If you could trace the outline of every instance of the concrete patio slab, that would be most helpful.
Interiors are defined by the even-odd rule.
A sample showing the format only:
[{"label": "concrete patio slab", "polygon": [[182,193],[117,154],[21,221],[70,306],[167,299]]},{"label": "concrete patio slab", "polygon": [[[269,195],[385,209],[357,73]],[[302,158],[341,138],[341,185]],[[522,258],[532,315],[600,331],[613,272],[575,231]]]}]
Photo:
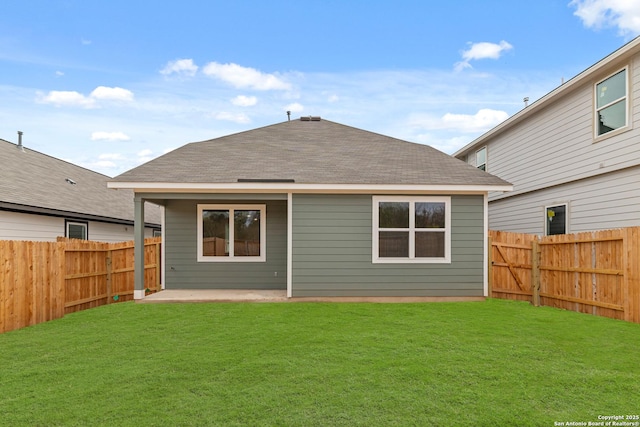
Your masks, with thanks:
[{"label": "concrete patio slab", "polygon": [[224,289],[222,290],[164,290],[147,296],[143,299],[136,301],[139,303],[157,303],[180,302],[282,302],[287,301],[286,290],[244,290]]},{"label": "concrete patio slab", "polygon": [[301,297],[287,298],[285,290],[252,290],[219,289],[215,290],[164,290],[147,296],[143,299],[135,301],[139,303],[181,303],[192,302],[196,303],[203,302],[347,302],[392,303],[411,303],[444,302],[484,301],[486,297]]}]

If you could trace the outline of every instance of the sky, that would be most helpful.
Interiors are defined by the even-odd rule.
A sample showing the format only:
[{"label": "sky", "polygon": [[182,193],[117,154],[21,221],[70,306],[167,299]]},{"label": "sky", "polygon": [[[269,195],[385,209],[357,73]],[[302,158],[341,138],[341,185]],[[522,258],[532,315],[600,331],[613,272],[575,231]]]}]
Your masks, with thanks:
[{"label": "sky", "polygon": [[1,0],[0,5],[0,138],[17,144],[17,131],[22,131],[24,146],[113,177],[185,144],[214,138],[287,121],[287,110],[293,119],[309,115],[413,142],[428,144],[450,155],[523,108],[525,96],[530,104],[640,35],[640,0],[387,0],[262,1],[234,0],[182,0],[178,2],[137,0]]}]

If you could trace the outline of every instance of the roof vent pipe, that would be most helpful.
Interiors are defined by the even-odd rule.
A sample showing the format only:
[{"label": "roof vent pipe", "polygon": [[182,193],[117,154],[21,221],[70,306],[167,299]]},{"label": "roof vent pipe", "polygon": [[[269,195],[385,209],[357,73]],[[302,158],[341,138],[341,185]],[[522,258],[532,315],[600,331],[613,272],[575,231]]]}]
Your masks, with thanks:
[{"label": "roof vent pipe", "polygon": [[523,98],[524,104],[524,106],[527,107],[528,105],[529,97],[525,97]]},{"label": "roof vent pipe", "polygon": [[291,111],[287,111],[286,114],[287,112],[288,121],[290,121],[291,113]]},{"label": "roof vent pipe", "polygon": [[18,137],[18,143],[17,148],[23,151],[24,151],[22,140],[23,131],[17,131]]}]

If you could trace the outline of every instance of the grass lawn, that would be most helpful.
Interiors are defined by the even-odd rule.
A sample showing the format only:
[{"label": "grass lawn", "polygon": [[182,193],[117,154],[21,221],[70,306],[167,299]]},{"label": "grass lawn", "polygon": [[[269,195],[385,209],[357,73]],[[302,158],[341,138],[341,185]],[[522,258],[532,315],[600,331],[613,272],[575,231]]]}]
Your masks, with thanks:
[{"label": "grass lawn", "polygon": [[0,425],[17,426],[93,425],[118,426],[256,425],[311,426],[452,426],[553,426],[555,422],[596,422],[602,416],[640,414],[640,325],[549,308],[535,308],[526,303],[496,300],[471,303],[390,304],[303,303],[224,304],[116,304],[69,315],[65,318],[0,335]]}]

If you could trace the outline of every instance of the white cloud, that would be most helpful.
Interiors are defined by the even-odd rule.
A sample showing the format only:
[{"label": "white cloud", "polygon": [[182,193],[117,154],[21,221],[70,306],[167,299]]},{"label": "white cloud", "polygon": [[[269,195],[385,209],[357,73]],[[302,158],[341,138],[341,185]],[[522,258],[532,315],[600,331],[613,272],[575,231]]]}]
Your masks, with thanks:
[{"label": "white cloud", "polygon": [[110,132],[99,131],[91,133],[91,141],[127,141],[131,139],[130,137],[122,132]]},{"label": "white cloud", "polygon": [[81,44],[84,45],[88,45],[92,44],[92,41],[87,39],[81,38]]},{"label": "white cloud", "polygon": [[59,106],[80,106],[86,108],[91,108],[95,106],[95,100],[84,96],[84,95],[76,91],[51,91],[46,95],[39,93],[37,98],[37,102]]},{"label": "white cloud", "polygon": [[120,160],[124,158],[125,157],[121,154],[119,153],[103,153],[105,154],[101,154],[97,157],[101,160]]},{"label": "white cloud", "polygon": [[337,95],[333,94],[328,97],[327,101],[331,103],[335,103],[335,102],[339,101],[340,98]]},{"label": "white cloud", "polygon": [[250,123],[251,121],[249,117],[246,114],[242,113],[219,112],[214,115],[214,119],[221,120],[229,121],[237,123],[242,124]]},{"label": "white cloud", "polygon": [[254,96],[249,96],[239,95],[232,99],[231,101],[234,105],[239,106],[253,106],[257,104],[257,98]]},{"label": "white cloud", "polygon": [[96,162],[92,163],[92,167],[99,168],[113,169],[117,167],[116,163],[113,162],[108,160],[103,160]]},{"label": "white cloud", "polygon": [[36,102],[47,104],[52,104],[58,106],[77,106],[85,108],[97,108],[98,106],[96,101],[100,100],[111,101],[133,101],[133,93],[129,90],[118,87],[111,87],[99,86],[91,92],[90,96],[86,96],[76,91],[51,91],[47,94],[37,93]]},{"label": "white cloud", "polygon": [[124,101],[132,101],[134,96],[132,92],[126,89],[118,87],[111,87],[99,86],[91,92],[90,96],[95,99],[107,100]]},{"label": "white cloud", "polygon": [[441,151],[446,153],[451,154],[455,152],[466,145],[471,142],[472,138],[465,136],[456,136],[448,138],[443,139],[437,138],[430,134],[419,134],[416,138],[416,142],[431,146]]},{"label": "white cloud", "polygon": [[194,64],[192,59],[181,59],[177,60],[168,62],[166,66],[159,72],[164,75],[177,74],[189,76],[194,76],[198,70],[198,66]]},{"label": "white cloud", "polygon": [[99,173],[107,174],[112,171],[118,168],[118,165],[114,162],[110,160],[86,161],[81,161],[65,160],[67,161],[81,166],[94,171],[102,171]]},{"label": "white cloud", "polygon": [[631,37],[640,34],[640,2],[628,0],[572,0],[568,5],[576,8],[574,15],[578,16],[586,27],[597,29],[608,27],[617,27],[620,35],[627,37]]},{"label": "white cloud", "polygon": [[203,73],[208,76],[219,79],[232,85],[237,88],[246,88],[258,90],[289,90],[292,86],[274,74],[263,73],[253,68],[241,66],[233,63],[225,64],[221,64],[214,62],[209,62],[203,69]]},{"label": "white cloud", "polygon": [[472,68],[469,61],[483,59],[498,59],[502,53],[513,48],[513,46],[504,40],[497,44],[488,42],[483,42],[470,44],[470,48],[462,52],[462,61],[455,64],[455,69],[459,71],[465,68]]},{"label": "white cloud", "polygon": [[60,77],[64,76],[64,72],[60,71],[56,71],[55,73],[56,77]]},{"label": "white cloud", "polygon": [[446,113],[441,118],[435,118],[431,116],[413,115],[409,120],[410,125],[421,128],[432,130],[453,130],[458,132],[469,133],[483,132],[488,130],[501,123],[510,116],[504,111],[488,109],[480,109],[475,115]]},{"label": "white cloud", "polygon": [[303,111],[304,110],[304,106],[301,104],[296,102],[288,105],[285,108],[286,111],[290,111],[293,113],[299,113]]},{"label": "white cloud", "polygon": [[474,115],[457,114],[447,113],[441,118],[448,128],[460,130],[464,132],[476,132],[488,130],[492,128],[505,120],[509,117],[508,113],[503,111],[488,109],[481,109]]},{"label": "white cloud", "polygon": [[145,163],[153,159],[154,158],[152,150],[148,149],[145,149],[137,153],[138,158],[137,160],[139,164]]}]

